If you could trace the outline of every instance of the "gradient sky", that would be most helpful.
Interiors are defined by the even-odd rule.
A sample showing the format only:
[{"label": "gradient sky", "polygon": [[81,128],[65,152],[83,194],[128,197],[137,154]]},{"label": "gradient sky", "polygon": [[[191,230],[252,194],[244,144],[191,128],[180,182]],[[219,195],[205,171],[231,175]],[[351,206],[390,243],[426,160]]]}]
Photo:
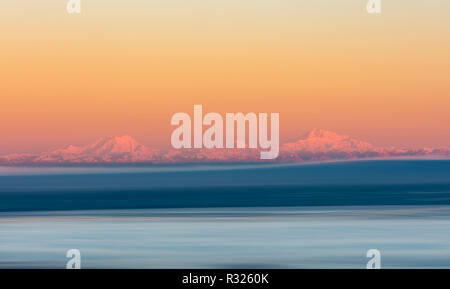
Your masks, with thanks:
[{"label": "gradient sky", "polygon": [[181,111],[192,113],[194,104],[202,104],[205,112],[280,112],[280,141],[295,139],[314,127],[336,131],[380,145],[391,145],[411,147],[434,146],[450,146],[450,0],[384,0],[381,15],[368,15],[365,10],[366,0],[128,0],[82,0],[82,14],[69,16],[65,11],[66,0],[0,0],[0,153],[46,151],[72,144],[78,145],[90,143],[99,137],[129,134],[150,147],[169,147],[172,130],[170,116]]}]

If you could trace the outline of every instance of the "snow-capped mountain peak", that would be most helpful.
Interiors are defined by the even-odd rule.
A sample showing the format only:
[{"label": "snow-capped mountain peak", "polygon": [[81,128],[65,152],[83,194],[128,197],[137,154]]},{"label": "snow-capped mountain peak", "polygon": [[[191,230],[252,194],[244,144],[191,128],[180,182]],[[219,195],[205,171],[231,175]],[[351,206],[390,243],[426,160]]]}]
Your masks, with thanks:
[{"label": "snow-capped mountain peak", "polygon": [[358,140],[345,135],[321,129],[315,128],[309,132],[302,138],[294,142],[285,143],[282,147],[282,151],[303,151],[318,152],[341,151],[347,152],[352,151],[365,151],[370,150],[375,148],[369,143]]},{"label": "snow-capped mountain peak", "polygon": [[151,149],[142,144],[130,136],[124,135],[126,136],[114,137],[104,137],[98,139],[92,143],[85,146],[78,146],[70,145],[64,149],[60,149],[50,152],[42,153],[33,157],[31,161],[33,163],[107,163],[116,162],[120,163],[131,162],[153,162],[157,154],[157,150]]},{"label": "snow-capped mountain peak", "polygon": [[348,136],[335,133],[327,130],[316,128],[314,128],[305,135],[304,139],[322,138],[339,140],[343,139],[348,138]]},{"label": "snow-capped mountain peak", "polygon": [[[92,143],[84,146],[78,146],[70,145],[65,148],[38,154],[13,154],[0,156],[0,164],[14,165],[19,164],[60,164],[121,163],[136,163],[140,162],[155,163],[202,162],[218,161],[223,162],[260,161],[257,150],[251,149],[185,149],[177,150],[173,149],[163,150],[150,149],[130,136],[102,137]],[[404,149],[376,147],[367,142],[361,141],[344,134],[340,134],[323,129],[315,128],[296,141],[285,143],[280,147],[280,156],[276,161],[285,162],[293,162],[371,158],[394,157],[435,157],[446,158],[450,157],[450,149],[446,148],[436,149],[431,148],[425,149]]]},{"label": "snow-capped mountain peak", "polygon": [[86,153],[102,154],[115,153],[133,153],[142,152],[148,150],[145,146],[137,141],[133,138],[127,135],[119,137],[115,136],[116,137],[109,137],[101,138],[89,145],[85,147],[83,151]]}]

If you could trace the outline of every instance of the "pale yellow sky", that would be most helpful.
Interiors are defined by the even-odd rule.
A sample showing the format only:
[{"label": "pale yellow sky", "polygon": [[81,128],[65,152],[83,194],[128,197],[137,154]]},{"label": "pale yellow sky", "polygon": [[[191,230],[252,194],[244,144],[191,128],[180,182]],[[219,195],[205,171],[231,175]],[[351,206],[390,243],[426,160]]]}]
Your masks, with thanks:
[{"label": "pale yellow sky", "polygon": [[415,146],[450,146],[450,2],[441,0],[421,1],[417,0],[383,1],[382,14],[368,15],[363,0],[317,0],[313,1],[289,0],[164,0],[156,1],[132,0],[128,1],[82,0],[82,14],[67,15],[64,0],[1,0],[0,5],[0,137],[0,154],[14,152],[32,152],[52,149],[70,144],[84,144],[102,136],[129,134],[149,146],[167,147],[172,129],[169,122],[173,113],[181,111],[191,112],[194,104],[202,104],[205,111],[225,112],[280,112],[281,141],[295,139],[314,126],[343,133],[380,145]]}]

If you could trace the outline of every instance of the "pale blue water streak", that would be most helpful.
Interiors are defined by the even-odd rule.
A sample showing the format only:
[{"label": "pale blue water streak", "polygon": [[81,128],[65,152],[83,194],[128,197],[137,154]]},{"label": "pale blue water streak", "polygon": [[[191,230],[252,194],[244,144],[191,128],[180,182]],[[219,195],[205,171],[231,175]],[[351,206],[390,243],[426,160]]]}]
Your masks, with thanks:
[{"label": "pale blue water streak", "polygon": [[67,261],[66,253],[69,248],[81,250],[83,268],[366,268],[366,251],[373,248],[381,250],[382,268],[450,268],[450,161],[440,160],[390,160],[310,164],[306,165],[288,164],[232,164],[143,166],[0,168],[0,268],[64,268]]},{"label": "pale blue water streak", "polygon": [[65,254],[68,249],[75,248],[82,252],[82,268],[364,268],[368,260],[365,255],[368,249],[375,248],[382,252],[382,268],[450,268],[450,206],[388,207],[327,207],[179,209],[130,210],[29,213],[2,213],[0,217],[0,268],[64,268],[67,261]]}]

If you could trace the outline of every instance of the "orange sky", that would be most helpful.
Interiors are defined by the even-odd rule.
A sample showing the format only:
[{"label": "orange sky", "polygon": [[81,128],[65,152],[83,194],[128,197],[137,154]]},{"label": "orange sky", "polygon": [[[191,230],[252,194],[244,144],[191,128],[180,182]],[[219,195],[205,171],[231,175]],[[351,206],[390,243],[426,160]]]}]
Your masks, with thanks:
[{"label": "orange sky", "polygon": [[82,14],[70,15],[65,12],[65,0],[1,0],[0,6],[0,154],[15,152],[39,152],[73,144],[86,144],[102,136],[129,134],[150,147],[170,147],[170,118],[176,111],[192,112],[193,104],[202,104],[205,112],[280,112],[280,141],[293,140],[315,126],[347,134],[380,145],[392,145],[412,147],[431,146],[450,146],[450,2],[442,0],[414,0],[384,1],[381,15],[370,15],[365,12],[365,1],[349,0],[317,0],[313,1],[289,0],[170,0],[126,1],[82,0]]}]

